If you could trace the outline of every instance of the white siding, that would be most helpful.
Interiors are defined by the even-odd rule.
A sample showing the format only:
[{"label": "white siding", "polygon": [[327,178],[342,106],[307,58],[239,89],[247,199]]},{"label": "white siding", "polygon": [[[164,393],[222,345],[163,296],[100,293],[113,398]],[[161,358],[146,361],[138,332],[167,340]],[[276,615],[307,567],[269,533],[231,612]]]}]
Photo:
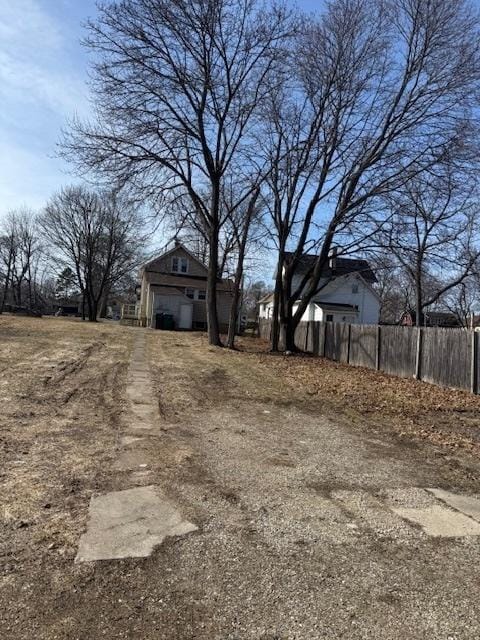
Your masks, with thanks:
[{"label": "white siding", "polygon": [[272,318],[273,314],[273,301],[270,301],[265,303],[261,303],[259,306],[259,317],[263,319],[268,319]]},{"label": "white siding", "polygon": [[[351,275],[339,277],[332,280],[312,299],[325,303],[332,303],[358,306],[359,312],[356,318],[347,319],[347,321],[365,324],[378,324],[380,309],[380,304],[378,296],[374,293],[369,285],[360,277],[352,273]],[[342,311],[338,311],[338,313],[333,312],[335,321],[341,322],[346,313]],[[298,277],[294,277],[294,288],[298,283]],[[354,291],[354,285],[358,288],[357,294]],[[315,313],[315,320],[319,313]],[[302,320],[309,318],[304,316]],[[326,313],[333,313],[329,311]]]}]

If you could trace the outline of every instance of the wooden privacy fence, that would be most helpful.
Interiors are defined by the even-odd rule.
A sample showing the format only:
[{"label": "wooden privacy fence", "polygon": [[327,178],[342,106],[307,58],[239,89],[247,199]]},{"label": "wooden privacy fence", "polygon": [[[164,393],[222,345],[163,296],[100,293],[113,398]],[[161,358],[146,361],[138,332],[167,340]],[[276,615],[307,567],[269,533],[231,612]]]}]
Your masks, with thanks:
[{"label": "wooden privacy fence", "polygon": [[[339,362],[378,370],[402,377],[413,377],[443,386],[468,390],[474,393],[480,393],[480,362],[477,332],[451,328],[423,328],[396,326],[352,325],[343,323],[323,322],[303,322],[298,326],[295,336],[295,345],[303,351]],[[259,323],[259,336],[270,340],[271,320],[261,319]]]}]

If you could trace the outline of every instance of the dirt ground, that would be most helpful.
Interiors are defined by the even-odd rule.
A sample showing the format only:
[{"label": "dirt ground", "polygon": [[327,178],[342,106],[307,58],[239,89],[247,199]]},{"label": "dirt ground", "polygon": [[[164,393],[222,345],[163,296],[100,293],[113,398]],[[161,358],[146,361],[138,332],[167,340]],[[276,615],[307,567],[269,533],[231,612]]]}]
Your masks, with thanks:
[{"label": "dirt ground", "polygon": [[[479,495],[480,400],[470,395],[306,357],[284,357],[267,354],[261,341],[242,339],[239,353],[209,347],[203,335],[147,331],[105,323],[92,326],[75,320],[10,318],[0,316],[0,637],[5,640],[188,639],[212,640],[349,638],[394,639],[471,639],[480,637],[479,538],[432,538],[392,514],[391,505],[415,505],[422,500],[421,488],[436,487],[471,495]],[[125,419],[125,386],[131,349],[137,331],[146,331],[152,381],[159,408],[158,434],[148,438],[149,480],[138,477],[137,484],[155,483],[199,529],[186,537],[168,539],[147,558],[74,564],[79,539],[86,526],[90,496],[128,487],[133,475],[117,465]]]}]

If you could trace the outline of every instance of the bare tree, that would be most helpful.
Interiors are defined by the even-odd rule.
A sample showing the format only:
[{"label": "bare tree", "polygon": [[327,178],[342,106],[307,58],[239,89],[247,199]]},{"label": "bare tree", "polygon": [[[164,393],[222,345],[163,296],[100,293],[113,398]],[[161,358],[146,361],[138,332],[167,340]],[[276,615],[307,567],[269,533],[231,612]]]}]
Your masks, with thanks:
[{"label": "bare tree", "polygon": [[186,191],[208,234],[209,251],[207,293],[207,313],[209,340],[211,344],[220,345],[216,300],[220,232],[222,227],[221,196],[224,177],[234,164],[240,166],[243,153],[251,143],[256,114],[268,88],[268,80],[282,60],[283,47],[293,30],[290,12],[281,5],[268,6],[259,0],[185,0],[174,2],[143,0],[127,0],[101,5],[96,19],[89,23],[89,36],[85,42],[96,57],[92,86],[96,105],[96,122],[92,124],[75,122],[63,141],[62,152],[81,170],[94,170],[121,181],[128,180],[146,197],[162,200],[167,192]]},{"label": "bare tree", "polygon": [[[297,52],[297,82],[293,91],[289,85],[279,93],[272,92],[271,103],[266,111],[267,131],[265,147],[271,167],[269,175],[270,197],[278,256],[272,347],[278,348],[280,327],[285,331],[285,348],[294,350],[294,331],[312,298],[318,293],[333,243],[349,251],[380,227],[385,219],[379,204],[380,198],[400,188],[409,180],[455,154],[467,156],[476,125],[473,110],[477,100],[480,74],[477,16],[468,2],[463,0],[399,0],[395,3],[364,0],[332,0],[318,21],[307,24]],[[297,268],[306,250],[315,251],[316,258],[304,278],[294,279]],[[364,229],[363,238],[356,237],[355,230]]]},{"label": "bare tree", "polygon": [[57,260],[63,267],[70,267],[75,273],[78,285],[88,310],[88,319],[93,322],[97,320],[100,302],[113,285],[139,264],[141,249],[145,241],[145,235],[143,231],[143,219],[138,209],[117,193],[98,193],[90,191],[83,186],[65,188],[52,197],[40,219],[40,224],[45,237],[49,243],[53,259]]},{"label": "bare tree", "polygon": [[398,261],[411,284],[414,294],[414,307],[417,326],[421,326],[423,310],[440,301],[449,291],[458,287],[476,270],[480,252],[475,241],[477,205],[472,202],[474,187],[464,181],[464,176],[457,176],[450,166],[437,167],[437,174],[425,173],[408,182],[402,189],[389,195],[388,201],[392,214],[388,230],[388,247]]},{"label": "bare tree", "polygon": [[232,301],[230,312],[227,345],[230,349],[234,349],[235,336],[237,332],[239,314],[241,310],[243,282],[248,243],[252,236],[252,230],[254,233],[258,226],[254,224],[261,218],[261,209],[258,205],[260,193],[259,186],[252,194],[248,201],[244,204],[244,208],[231,209],[228,205],[226,205],[229,210],[229,226],[231,227],[234,240],[235,258],[236,263],[234,270]]},{"label": "bare tree", "polygon": [[34,212],[27,209],[19,209],[8,214],[5,220],[3,232],[0,238],[0,263],[2,267],[3,290],[0,303],[0,314],[3,310],[9,297],[14,306],[20,307],[24,306],[31,310],[35,310],[39,302],[39,296],[37,272],[43,253]]},{"label": "bare tree", "polygon": [[2,269],[1,274],[3,285],[2,297],[0,304],[0,314],[4,310],[8,294],[12,281],[12,272],[14,267],[14,263],[17,251],[17,245],[18,241],[17,234],[17,227],[15,219],[13,215],[9,214],[3,226],[2,233],[0,237],[0,257]]}]

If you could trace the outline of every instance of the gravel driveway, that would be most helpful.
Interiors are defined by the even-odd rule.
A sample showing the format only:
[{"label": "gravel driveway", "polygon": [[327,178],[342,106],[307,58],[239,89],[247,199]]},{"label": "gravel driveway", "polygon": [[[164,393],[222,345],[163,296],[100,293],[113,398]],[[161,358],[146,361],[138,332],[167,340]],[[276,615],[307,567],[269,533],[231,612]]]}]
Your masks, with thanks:
[{"label": "gravel driveway", "polygon": [[[50,504],[45,492],[22,527],[20,514],[4,519],[1,592],[2,638],[20,640],[126,638],[146,640],[347,639],[472,639],[480,637],[480,535],[430,535],[421,525],[400,515],[405,510],[451,509],[426,489],[435,488],[479,498],[478,465],[474,458],[448,455],[434,445],[398,439],[390,430],[378,431],[323,412],[320,401],[287,385],[266,357],[209,348],[201,335],[145,332],[152,391],[159,408],[158,425],[133,446],[149,461],[147,470],[116,465],[124,423],[122,397],[134,329],[105,326],[101,337],[104,356],[96,367],[113,367],[117,373],[103,378],[116,388],[109,393],[108,424],[113,438],[106,437],[105,412],[93,390],[83,401],[89,413],[97,411],[99,422],[88,419],[88,439],[70,411],[62,423],[62,476],[74,476],[82,489],[70,495],[60,492]],[[86,525],[89,496],[94,494],[153,484],[198,528],[187,536],[167,538],[149,557],[74,564],[77,543]],[[22,417],[22,443],[35,442],[39,425],[30,417]],[[42,468],[28,466],[39,492],[52,472],[46,459]],[[16,498],[11,483],[18,469],[10,462],[4,474],[12,504]],[[53,545],[49,533],[53,521],[68,511]],[[83,354],[88,347],[88,327],[81,331]],[[81,469],[80,455],[89,456],[88,475]],[[103,446],[95,454],[91,446],[97,435]],[[84,365],[81,384],[89,385]],[[75,425],[70,443],[64,436]],[[58,402],[58,389],[54,397],[43,402]]]}]

